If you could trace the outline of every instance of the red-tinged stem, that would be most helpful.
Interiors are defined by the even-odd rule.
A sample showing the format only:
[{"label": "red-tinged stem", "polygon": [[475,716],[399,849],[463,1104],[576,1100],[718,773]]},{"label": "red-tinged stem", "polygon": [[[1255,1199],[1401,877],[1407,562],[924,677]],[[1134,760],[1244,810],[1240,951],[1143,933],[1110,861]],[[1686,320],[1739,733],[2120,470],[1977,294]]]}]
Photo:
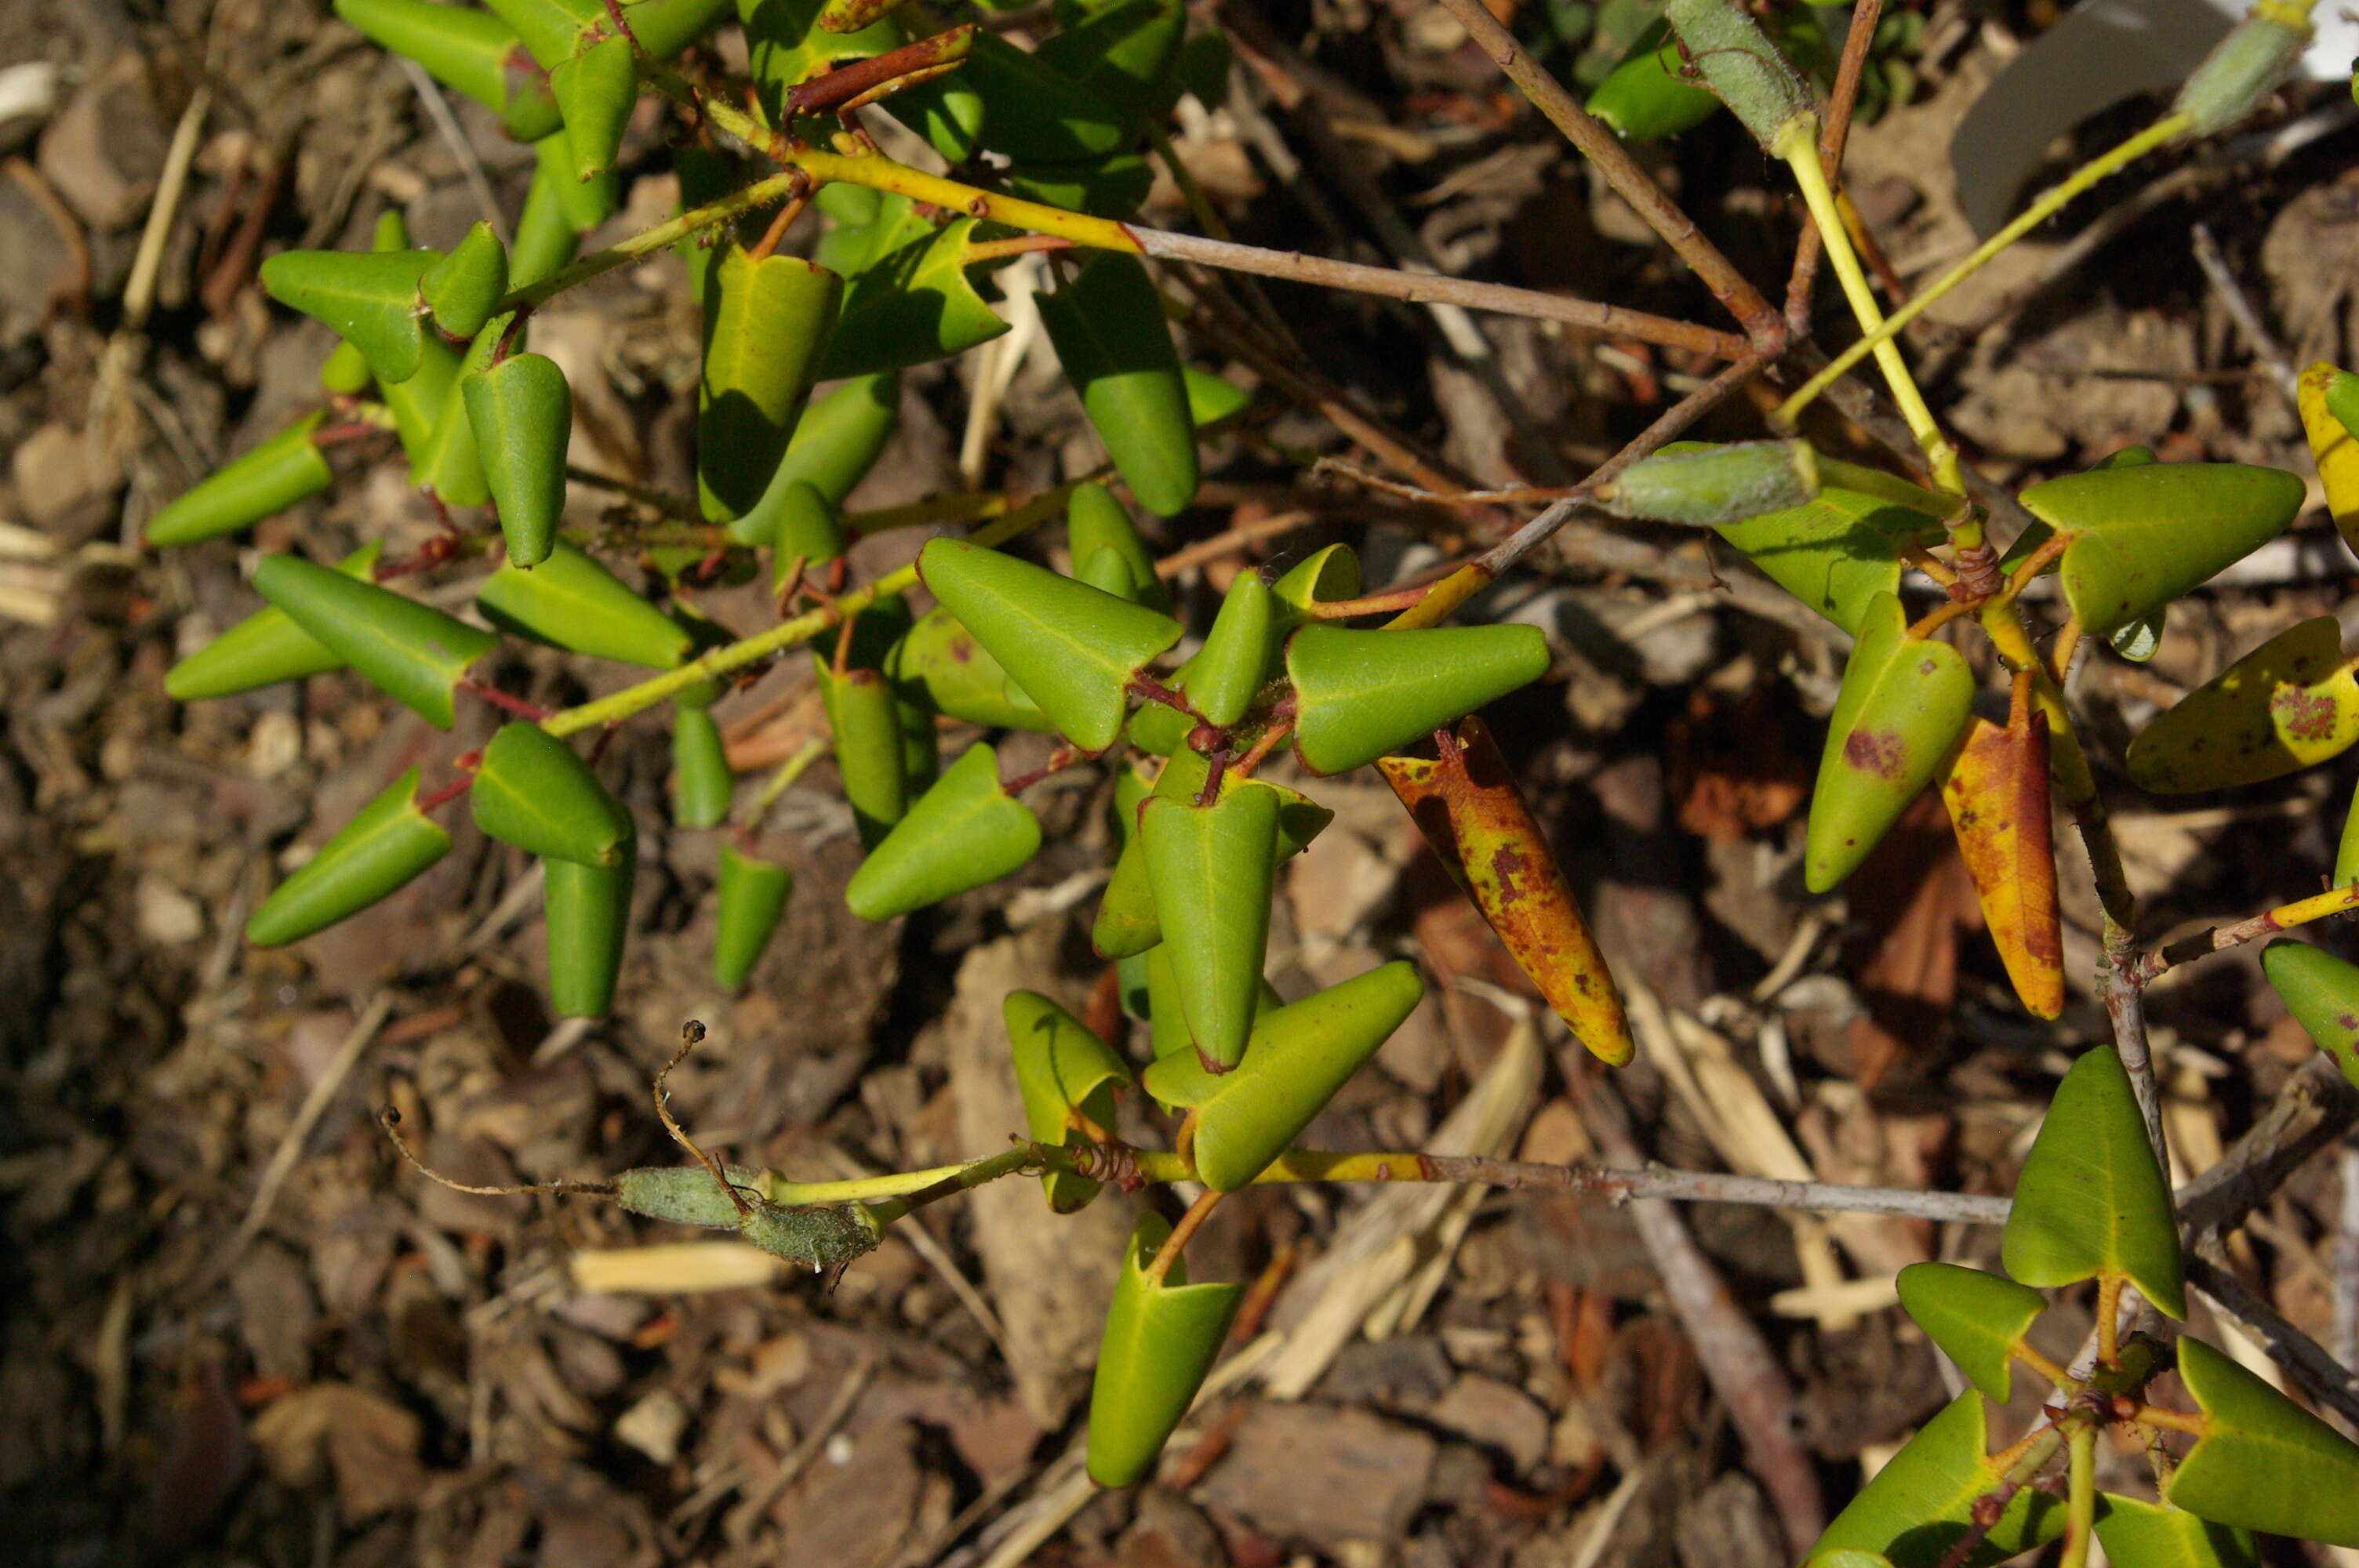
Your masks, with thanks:
[{"label": "red-tinged stem", "polygon": [[367,420],[325,426],[311,432],[309,438],[315,447],[324,449],[336,446],[349,444],[370,437],[386,433],[384,427]]},{"label": "red-tinged stem", "polygon": [[1071,249],[1075,242],[1062,236],[1033,234],[966,245],[961,254],[961,266],[971,266],[987,261],[1029,254]]},{"label": "red-tinged stem", "polygon": [[455,764],[462,770],[461,776],[429,795],[417,798],[415,803],[419,813],[429,813],[468,791],[474,781],[476,768],[480,765],[481,752],[471,752],[457,759]]},{"label": "red-tinged stem", "polygon": [[2136,964],[2134,973],[2141,985],[2174,966],[2246,944],[2316,920],[2359,910],[2359,882],[2279,906],[2236,924],[2216,927],[2159,949],[2148,951]]},{"label": "red-tinged stem", "polygon": [[545,708],[487,685],[470,680],[463,680],[458,683],[460,689],[465,690],[493,706],[517,717],[537,723],[544,721],[551,716],[555,710]]},{"label": "red-tinged stem", "polygon": [[1160,1286],[1180,1256],[1187,1243],[1225,1195],[1208,1190],[1193,1203],[1174,1226],[1146,1272],[1149,1280]]},{"label": "red-tinged stem", "polygon": [[1431,589],[1432,583],[1394,590],[1352,600],[1314,601],[1306,607],[1310,617],[1320,620],[1337,620],[1373,614],[1392,614],[1420,602]]}]

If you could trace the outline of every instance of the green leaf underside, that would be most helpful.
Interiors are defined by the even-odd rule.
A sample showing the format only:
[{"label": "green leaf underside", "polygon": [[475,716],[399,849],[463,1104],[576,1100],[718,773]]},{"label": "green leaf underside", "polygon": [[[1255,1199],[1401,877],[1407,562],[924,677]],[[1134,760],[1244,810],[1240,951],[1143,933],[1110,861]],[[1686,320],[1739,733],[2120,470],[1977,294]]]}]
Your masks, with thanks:
[{"label": "green leaf underside", "polygon": [[991,727],[1042,731],[1053,730],[1053,722],[1036,706],[1017,702],[1009,695],[1007,673],[946,608],[938,607],[919,620],[888,656],[885,667],[902,700],[958,719]]},{"label": "green leaf underside", "polygon": [[2267,980],[2315,1044],[2333,1059],[2348,1081],[2359,1087],[2359,968],[2306,942],[2287,937],[2268,944],[2262,956],[2262,968]]},{"label": "green leaf underside", "polygon": [[2121,1568],[2257,1568],[2260,1560],[2249,1533],[2242,1530],[2211,1522],[2183,1509],[2108,1493],[2101,1495],[2095,1533],[2110,1562]]},{"label": "green leaf underside", "polygon": [[451,847],[451,835],[415,805],[421,770],[413,766],[360,811],[256,909],[245,927],[246,939],[265,948],[282,946],[320,931],[387,897],[437,862]]},{"label": "green leaf underside", "polygon": [[1902,1308],[1981,1391],[2002,1404],[2011,1397],[2012,1352],[2031,1323],[2047,1308],[2045,1300],[2037,1290],[1984,1271],[1940,1262],[1922,1262],[1902,1269],[1897,1281]]},{"label": "green leaf underside", "polygon": [[846,904],[864,919],[883,921],[997,880],[1024,865],[1038,849],[1042,832],[1037,816],[1001,787],[996,755],[986,743],[972,746],[919,798],[855,872],[846,889]]},{"label": "green leaf underside", "polygon": [[1869,606],[1878,593],[1897,593],[1902,548],[1940,544],[1943,534],[1937,521],[1882,499],[1829,486],[1806,504],[1717,526],[1717,532],[1781,587],[1855,637]]},{"label": "green leaf underside", "polygon": [[2126,1072],[2110,1047],[2087,1049],[2061,1082],[2020,1175],[2002,1242],[2002,1260],[2008,1274],[2025,1285],[2051,1289],[2105,1274],[2125,1277],[2158,1308],[2176,1319],[2186,1316],[2180,1249],[2170,1193],[2151,1151]]},{"label": "green leaf underside", "polygon": [[2179,1373],[2212,1425],[2175,1470],[2165,1495],[2171,1504],[2218,1523],[2348,1547],[2359,1547],[2359,1448],[2220,1351],[2201,1341],[2183,1336],[2179,1341]]},{"label": "green leaf underside", "polygon": [[[1888,1462],[1831,1524],[1812,1551],[1814,1564],[1831,1552],[1852,1550],[1880,1553],[1898,1568],[1937,1568],[1970,1527],[1975,1500],[1996,1487],[1999,1477],[1989,1459],[1984,1396],[1969,1389],[1938,1413]],[[2065,1509],[2061,1499],[2027,1487],[2017,1493],[1984,1541],[1969,1555],[1962,1568],[1988,1568],[2061,1532]]]},{"label": "green leaf underside", "polygon": [[496,636],[371,583],[361,582],[297,557],[274,554],[258,564],[254,579],[255,589],[366,679],[441,730],[450,730],[455,719],[454,688],[469,666],[498,646]]},{"label": "green leaf underside", "polygon": [[571,391],[557,362],[538,353],[520,353],[460,379],[463,406],[511,560],[517,567],[534,567],[549,557],[563,509],[566,486],[565,466],[572,419]]}]

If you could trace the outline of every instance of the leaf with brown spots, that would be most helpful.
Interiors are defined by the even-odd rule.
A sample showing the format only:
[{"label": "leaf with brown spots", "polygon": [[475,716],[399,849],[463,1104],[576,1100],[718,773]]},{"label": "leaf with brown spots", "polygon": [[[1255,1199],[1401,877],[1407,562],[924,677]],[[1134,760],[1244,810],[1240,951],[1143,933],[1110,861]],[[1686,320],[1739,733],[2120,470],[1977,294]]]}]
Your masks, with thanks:
[{"label": "leaf with brown spots", "polygon": [[2060,1015],[2063,1000],[2062,955],[2049,802],[2047,719],[2029,702],[2028,676],[2018,676],[2017,697],[2005,728],[1976,719],[1940,786],[1962,858],[1973,879],[1989,931],[2020,1000],[2030,1013],[2049,1020]]},{"label": "leaf with brown spots", "polygon": [[2359,742],[2359,661],[2343,654],[2337,620],[2327,615],[2307,621],[2269,640],[2177,704],[2137,736],[2126,752],[2127,772],[2140,787],[2158,794],[2184,794],[2263,782],[2329,760]]},{"label": "leaf with brown spots", "polygon": [[1621,997],[1542,830],[1532,816],[1506,762],[1479,718],[1469,716],[1452,731],[1437,731],[1440,758],[1380,757],[1377,765],[1435,852],[1484,915],[1516,962],[1588,1050],[1611,1065],[1625,1065],[1635,1052]]},{"label": "leaf with brown spots", "polygon": [[2339,533],[2354,551],[2359,551],[2359,440],[2328,406],[2328,394],[2351,379],[2351,373],[2321,361],[2308,367],[2298,380],[2298,403],[2307,438],[2320,474],[2328,507]]}]

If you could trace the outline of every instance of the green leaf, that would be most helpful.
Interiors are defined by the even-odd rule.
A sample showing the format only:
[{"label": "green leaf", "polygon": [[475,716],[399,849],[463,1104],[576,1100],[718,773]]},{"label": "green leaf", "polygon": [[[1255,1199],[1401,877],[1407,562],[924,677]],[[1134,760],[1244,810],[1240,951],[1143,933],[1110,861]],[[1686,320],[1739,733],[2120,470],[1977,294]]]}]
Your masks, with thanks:
[{"label": "green leaf", "polygon": [[1414,964],[1396,960],[1292,1004],[1264,1012],[1256,1020],[1240,1064],[1225,1076],[1210,1074],[1197,1053],[1180,1051],[1160,1058],[1146,1074],[1146,1085],[1160,1102],[1196,1107],[1197,1132],[1193,1147],[1199,1177],[1212,1190],[1226,1192],[1246,1185],[1291,1144],[1332,1097],[1411,1012],[1425,993]]},{"label": "green leaf", "polygon": [[924,546],[918,564],[926,585],[1075,744],[1089,752],[1103,751],[1118,738],[1128,705],[1128,685],[1147,664],[1179,641],[1182,630],[1176,621],[1020,559],[959,541],[937,538]]},{"label": "green leaf", "polygon": [[[1115,1088],[1132,1083],[1130,1071],[1104,1042],[1050,999],[1030,990],[1015,990],[1006,996],[1002,1011],[1013,1051],[1016,1078],[1026,1108],[1028,1136],[1033,1141],[1063,1148],[1090,1143],[1088,1135],[1070,1121],[1076,1111],[1102,1129],[1114,1127]],[[1095,1195],[1099,1184],[1068,1171],[1045,1173],[1043,1188],[1052,1213],[1071,1213],[1085,1206]]]},{"label": "green leaf", "polygon": [[603,14],[599,0],[484,0],[488,8],[517,34],[536,59],[547,70],[573,54],[583,31]]},{"label": "green leaf", "polygon": [[735,781],[718,725],[705,708],[675,706],[672,742],[673,766],[673,821],[684,828],[708,828],[725,821],[734,797]]},{"label": "green leaf", "polygon": [[1174,0],[1120,0],[1061,29],[1039,44],[1032,58],[1133,121],[1155,111],[1177,63],[1186,20],[1185,7]]},{"label": "green leaf", "polygon": [[358,397],[365,394],[373,383],[365,358],[351,343],[339,341],[321,366],[320,378],[322,390],[332,396]]},{"label": "green leaf", "polygon": [[1878,593],[1897,595],[1901,574],[1900,551],[1907,546],[1927,547],[1942,540],[1940,524],[1913,510],[1857,492],[1829,485],[1804,505],[1768,513],[1717,527],[1719,535],[1790,593],[1847,632],[1857,634],[1870,604]]},{"label": "green leaf", "polygon": [[[173,666],[164,677],[166,693],[180,702],[223,697],[285,681],[333,672],[344,667],[342,658],[308,633],[283,611],[267,604]],[[374,568],[383,550],[383,541],[372,541],[339,562],[336,570],[361,581],[372,581]]]},{"label": "green leaf", "polygon": [[2297,477],[2276,470],[2235,464],[2156,464],[2094,470],[2034,485],[2018,497],[2027,509],[2070,540],[2060,572],[2067,602],[2087,633],[2103,636],[2160,608],[2281,533],[2299,511],[2305,488]]},{"label": "green leaf", "polygon": [[1600,497],[1608,509],[1623,516],[1701,526],[1721,526],[1768,513],[1801,508],[1821,492],[1816,454],[1807,442],[1767,440],[1713,446],[1701,445],[1641,459],[1611,482]]},{"label": "green leaf", "polygon": [[962,216],[944,228],[908,244],[856,274],[843,294],[841,312],[817,373],[822,380],[894,371],[946,358],[1004,335],[1009,330],[968,276],[965,255],[975,221]]},{"label": "green leaf", "polygon": [[843,554],[848,544],[837,513],[815,486],[799,479],[789,483],[778,495],[769,543],[774,550],[774,591],[784,592],[790,587],[782,579],[799,560],[807,568],[833,560]]},{"label": "green leaf", "polygon": [[2167,710],[2133,741],[2125,761],[2131,778],[2142,788],[2158,794],[2192,793],[2262,782],[2329,760],[2359,742],[2359,661],[2344,655],[2339,622],[2330,614],[2306,621],[2271,638]]},{"label": "green leaf", "polygon": [[[449,505],[468,506],[485,504],[492,495],[462,385],[467,376],[488,370],[512,317],[503,316],[487,324],[469,346],[462,359],[451,371],[438,403],[429,409],[421,397],[418,411],[431,421],[422,448],[414,451],[408,479],[412,486],[433,494]],[[435,365],[440,341],[429,342],[426,364]],[[441,373],[422,368],[416,381]]]},{"label": "green leaf", "polygon": [[2013,1351],[2032,1322],[2046,1310],[2046,1300],[2038,1291],[1994,1274],[1942,1262],[1919,1262],[1902,1269],[1896,1282],[1902,1308],[1980,1390],[2002,1404],[2011,1398]]},{"label": "green leaf", "polygon": [[1281,797],[1269,785],[1247,779],[1226,790],[1209,806],[1167,796],[1151,796],[1139,810],[1139,841],[1160,929],[1166,937],[1190,1032],[1207,1064],[1218,1072],[1236,1065],[1251,1031],[1266,950]]},{"label": "green leaf", "polygon": [[508,287],[507,253],[487,222],[479,220],[464,235],[460,243],[429,268],[420,280],[420,292],[440,330],[455,337],[472,339],[489,320]]},{"label": "green leaf", "polygon": [[908,805],[900,727],[894,693],[882,676],[875,669],[854,668],[837,675],[822,658],[816,661],[821,694],[832,737],[845,798],[852,807],[864,847],[874,849],[906,814]]},{"label": "green leaf", "polygon": [[1143,203],[1154,186],[1155,169],[1141,154],[1118,151],[1095,159],[1069,163],[1034,163],[1009,169],[1006,179],[1010,192],[1034,201],[1098,216],[1126,219]]},{"label": "green leaf", "polygon": [[1277,654],[1277,621],[1271,591],[1256,571],[1246,569],[1236,574],[1200,652],[1190,661],[1182,684],[1191,704],[1209,723],[1224,728],[1242,719],[1269,674]]},{"label": "green leaf", "polygon": [[719,908],[713,959],[713,976],[716,985],[732,991],[744,985],[780,923],[794,881],[788,868],[740,851],[734,844],[723,844],[719,871]]},{"label": "green leaf", "polygon": [[506,723],[486,747],[470,796],[475,824],[484,834],[543,859],[612,868],[623,864],[630,854],[635,831],[627,809],[601,784],[588,764],[564,741],[527,720]]},{"label": "green leaf", "polygon": [[598,1018],[609,1011],[627,936],[636,859],[636,845],[626,838],[620,859],[613,865],[592,865],[560,859],[544,860],[544,904],[549,1000],[559,1017]]},{"label": "green leaf", "polygon": [[795,429],[793,438],[756,507],[727,527],[731,537],[747,544],[766,545],[777,538],[790,488],[799,482],[814,488],[831,507],[840,507],[882,453],[897,426],[900,395],[897,376],[889,373],[854,379],[810,405]]},{"label": "green leaf", "polygon": [[561,129],[535,143],[536,167],[517,223],[509,263],[511,288],[523,288],[554,275],[572,260],[582,235],[604,221],[615,207],[617,181],[611,172],[586,182],[575,178],[570,139]]},{"label": "green leaf", "polygon": [[1174,603],[1171,590],[1156,571],[1154,558],[1125,508],[1106,486],[1092,481],[1077,486],[1068,503],[1068,549],[1074,562],[1084,562],[1102,550],[1110,550],[1125,561],[1131,579],[1141,589],[1136,602],[1169,614]]},{"label": "green leaf", "polygon": [[1807,885],[1814,893],[1830,891],[1857,868],[1941,766],[1971,720],[1975,681],[1972,671],[1955,647],[1929,639],[1908,639],[1904,613],[1897,596],[1879,593],[1864,613],[1831,721],[1810,810],[1805,865]]},{"label": "green leaf", "polygon": [[1348,545],[1326,546],[1292,568],[1273,585],[1272,594],[1278,603],[1283,621],[1289,626],[1309,619],[1310,607],[1315,603],[1344,600],[1359,597],[1364,588],[1357,557]]},{"label": "green leaf", "polygon": [[1700,124],[1718,110],[1720,102],[1710,91],[1687,80],[1676,44],[1671,41],[1668,22],[1657,21],[1589,96],[1585,108],[1626,141],[1646,142],[1678,135]]},{"label": "green leaf", "polygon": [[1187,1283],[1184,1260],[1176,1259],[1161,1281],[1147,1273],[1171,1227],[1152,1211],[1142,1216],[1125,1250],[1101,1342],[1093,1385],[1086,1454],[1086,1471],[1101,1487],[1128,1486],[1147,1478],[1216,1359],[1245,1291],[1241,1284]]},{"label": "green leaf", "polygon": [[1250,406],[1254,394],[1222,376],[1190,366],[1184,366],[1183,374],[1191,421],[1199,430],[1233,416]]},{"label": "green leaf", "polygon": [[293,555],[266,556],[255,570],[255,589],[364,677],[440,729],[449,730],[455,719],[453,689],[471,665],[497,647],[497,637],[372,583],[361,582]]},{"label": "green leaf", "polygon": [[978,32],[958,77],[983,103],[980,144],[1008,157],[1018,166],[1080,162],[1120,150],[1128,135],[1118,109],[993,32]]},{"label": "green leaf", "polygon": [[640,46],[655,59],[669,59],[706,34],[732,12],[732,0],[631,0],[625,13]]},{"label": "green leaf", "polygon": [[2355,791],[2340,838],[2331,881],[2333,886],[2347,887],[2359,879],[2359,791]]},{"label": "green leaf", "polygon": [[784,121],[786,95],[803,81],[836,65],[868,59],[899,46],[907,37],[897,21],[888,16],[851,33],[835,33],[815,26],[823,0],[737,0],[737,8],[745,31],[752,75],[768,121],[776,124]]},{"label": "green leaf", "polygon": [[2211,1425],[2173,1473],[2164,1490],[2166,1501],[2212,1522],[2343,1546],[2359,1546],[2359,1447],[2206,1342],[2182,1336],[2178,1342],[2180,1374]]},{"label": "green leaf", "polygon": [[418,808],[417,796],[421,771],[414,766],[360,811],[254,912],[245,930],[248,941],[264,947],[279,946],[314,934],[387,897],[436,863],[452,846],[449,833]]},{"label": "green leaf", "polygon": [[1006,672],[947,608],[938,607],[918,621],[888,657],[884,668],[903,702],[986,727],[1047,731],[1055,727],[1037,705],[1017,702],[1008,694]]},{"label": "green leaf", "polygon": [[562,114],[576,180],[585,182],[606,174],[613,167],[637,98],[636,61],[629,40],[615,35],[549,66],[551,88]]},{"label": "green leaf", "polygon": [[[1946,1406],[1894,1456],[1840,1514],[1813,1548],[1809,1561],[1821,1564],[1831,1553],[1850,1551],[1880,1553],[1898,1568],[1938,1568],[1970,1527],[1976,1500],[1996,1489],[2001,1476],[1989,1458],[1984,1396],[1971,1389]],[[2016,1493],[1984,1542],[1973,1550],[1960,1568],[1988,1568],[2061,1532],[2064,1512],[2062,1499],[2027,1486]]]},{"label": "green leaf", "polygon": [[299,250],[279,253],[264,260],[258,276],[266,292],[276,300],[322,322],[361,351],[378,382],[388,385],[405,381],[418,371],[424,338],[419,295],[420,280],[439,258],[433,251],[354,252]]},{"label": "green leaf", "polygon": [[2112,1049],[2098,1045],[2083,1052],[2058,1089],[2021,1173],[2003,1238],[2002,1261],[2009,1276],[2027,1285],[2050,1289],[2102,1275],[2125,1276],[2159,1309],[2176,1319],[2185,1317],[2180,1249],[2171,1195],[2151,1150],[2126,1072]]},{"label": "green leaf", "polygon": [[740,517],[758,504],[786,456],[842,297],[842,279],[800,257],[776,254],[756,260],[733,243],[716,263],[712,297],[706,312],[698,437],[700,503],[706,518],[722,523]]},{"label": "green leaf", "polygon": [[1285,665],[1297,691],[1296,752],[1302,763],[1315,773],[1336,774],[1394,752],[1545,675],[1550,662],[1545,635],[1535,626],[1509,624],[1397,631],[1360,631],[1321,622],[1304,625],[1288,643]]},{"label": "green leaf", "polygon": [[919,213],[912,200],[901,194],[840,183],[821,187],[813,202],[837,222],[814,247],[812,260],[851,281],[908,247],[931,239],[939,231],[934,222]]},{"label": "green leaf", "polygon": [[[1144,850],[1135,840],[1137,797],[1134,798],[1127,821],[1120,825],[1125,843],[1108,884],[1093,933],[1093,945],[1101,957],[1119,958],[1138,953],[1161,942],[1161,927]],[[1327,827],[1335,814],[1287,786],[1268,784],[1279,796],[1278,827],[1273,862],[1281,861],[1301,851]],[[1159,771],[1148,794],[1181,803],[1199,797],[1209,776],[1209,763],[1202,755],[1184,749],[1176,752]],[[1239,781],[1230,777],[1223,782],[1223,790],[1234,788]],[[1117,813],[1122,812],[1122,789],[1118,779]]]},{"label": "green leaf", "polygon": [[[393,417],[396,432],[409,464],[413,484],[433,460],[433,440],[446,407],[461,406],[454,394],[462,362],[462,353],[435,336],[424,341],[419,371],[404,382],[379,389],[379,395]],[[358,352],[346,342],[339,350]],[[481,503],[481,497],[460,504]],[[472,444],[467,450],[472,462]]]},{"label": "green leaf", "polygon": [[1037,298],[1042,321],[1069,379],[1080,393],[1088,419],[1103,442],[1115,467],[1143,507],[1168,517],[1185,507],[1195,494],[1200,476],[1194,432],[1180,366],[1158,292],[1140,260],[1126,254],[1098,252],[1064,287]]},{"label": "green leaf", "polygon": [[1767,35],[1750,12],[1726,0],[1668,0],[1663,12],[1712,92],[1729,107],[1765,150],[1776,157],[1782,138],[1810,114],[1810,91],[1786,55]]},{"label": "green leaf", "polygon": [[476,604],[486,619],[501,630],[575,653],[658,669],[672,669],[688,656],[694,643],[690,633],[632,589],[602,563],[575,546],[559,540],[545,561],[528,570],[509,562],[483,580],[476,590]]},{"label": "green leaf", "polygon": [[911,807],[855,872],[846,889],[846,903],[854,914],[872,922],[889,919],[989,883],[1024,866],[1038,849],[1042,834],[1037,816],[1001,785],[995,754],[987,744],[971,746]]},{"label": "green leaf", "polygon": [[159,510],[143,530],[147,543],[156,548],[180,546],[244,529],[330,487],[334,476],[312,437],[325,415],[315,412],[225,465]]},{"label": "green leaf", "polygon": [[335,0],[335,14],[385,49],[417,61],[434,79],[491,109],[513,139],[534,142],[557,131],[562,122],[544,72],[524,49],[516,32],[494,16],[461,6],[423,0]]},{"label": "green leaf", "polygon": [[2110,1562],[2121,1568],[2259,1568],[2260,1557],[2248,1532],[2232,1527],[2212,1523],[2187,1510],[2109,1493],[2102,1494],[2095,1533]]},{"label": "green leaf", "polygon": [[558,362],[541,354],[521,353],[461,377],[459,390],[506,542],[510,564],[529,568],[550,557],[563,509],[566,486],[565,463],[573,419],[570,387]]},{"label": "green leaf", "polygon": [[2359,968],[2309,944],[2288,937],[2269,943],[2262,954],[2263,974],[2298,1022],[2333,1060],[2347,1079],[2359,1087]]}]

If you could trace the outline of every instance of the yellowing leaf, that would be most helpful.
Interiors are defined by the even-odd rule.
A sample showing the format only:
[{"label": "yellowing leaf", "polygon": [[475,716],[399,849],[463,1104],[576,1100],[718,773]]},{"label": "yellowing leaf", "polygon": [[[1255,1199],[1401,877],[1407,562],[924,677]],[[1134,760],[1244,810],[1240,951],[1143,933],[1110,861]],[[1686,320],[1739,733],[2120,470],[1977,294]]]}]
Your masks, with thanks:
[{"label": "yellowing leaf", "polygon": [[2130,776],[2140,787],[2159,794],[2191,793],[2267,781],[2332,758],[2359,741],[2359,679],[2354,676],[2354,661],[2343,653],[2338,622],[2329,615],[2304,622],[2262,644],[2150,724],[2131,744],[2125,759]]},{"label": "yellowing leaf", "polygon": [[2350,373],[2322,361],[2303,371],[2298,384],[2299,409],[2336,528],[2354,552],[2359,552],[2359,439],[2328,409],[2327,394],[2339,379]]},{"label": "yellowing leaf", "polygon": [[1977,719],[1941,783],[1943,798],[1994,942],[2025,1009],[2039,1018],[2057,1018],[2063,1003],[2062,954],[2049,796],[2048,729],[2045,716],[2024,703],[2004,729]]}]

